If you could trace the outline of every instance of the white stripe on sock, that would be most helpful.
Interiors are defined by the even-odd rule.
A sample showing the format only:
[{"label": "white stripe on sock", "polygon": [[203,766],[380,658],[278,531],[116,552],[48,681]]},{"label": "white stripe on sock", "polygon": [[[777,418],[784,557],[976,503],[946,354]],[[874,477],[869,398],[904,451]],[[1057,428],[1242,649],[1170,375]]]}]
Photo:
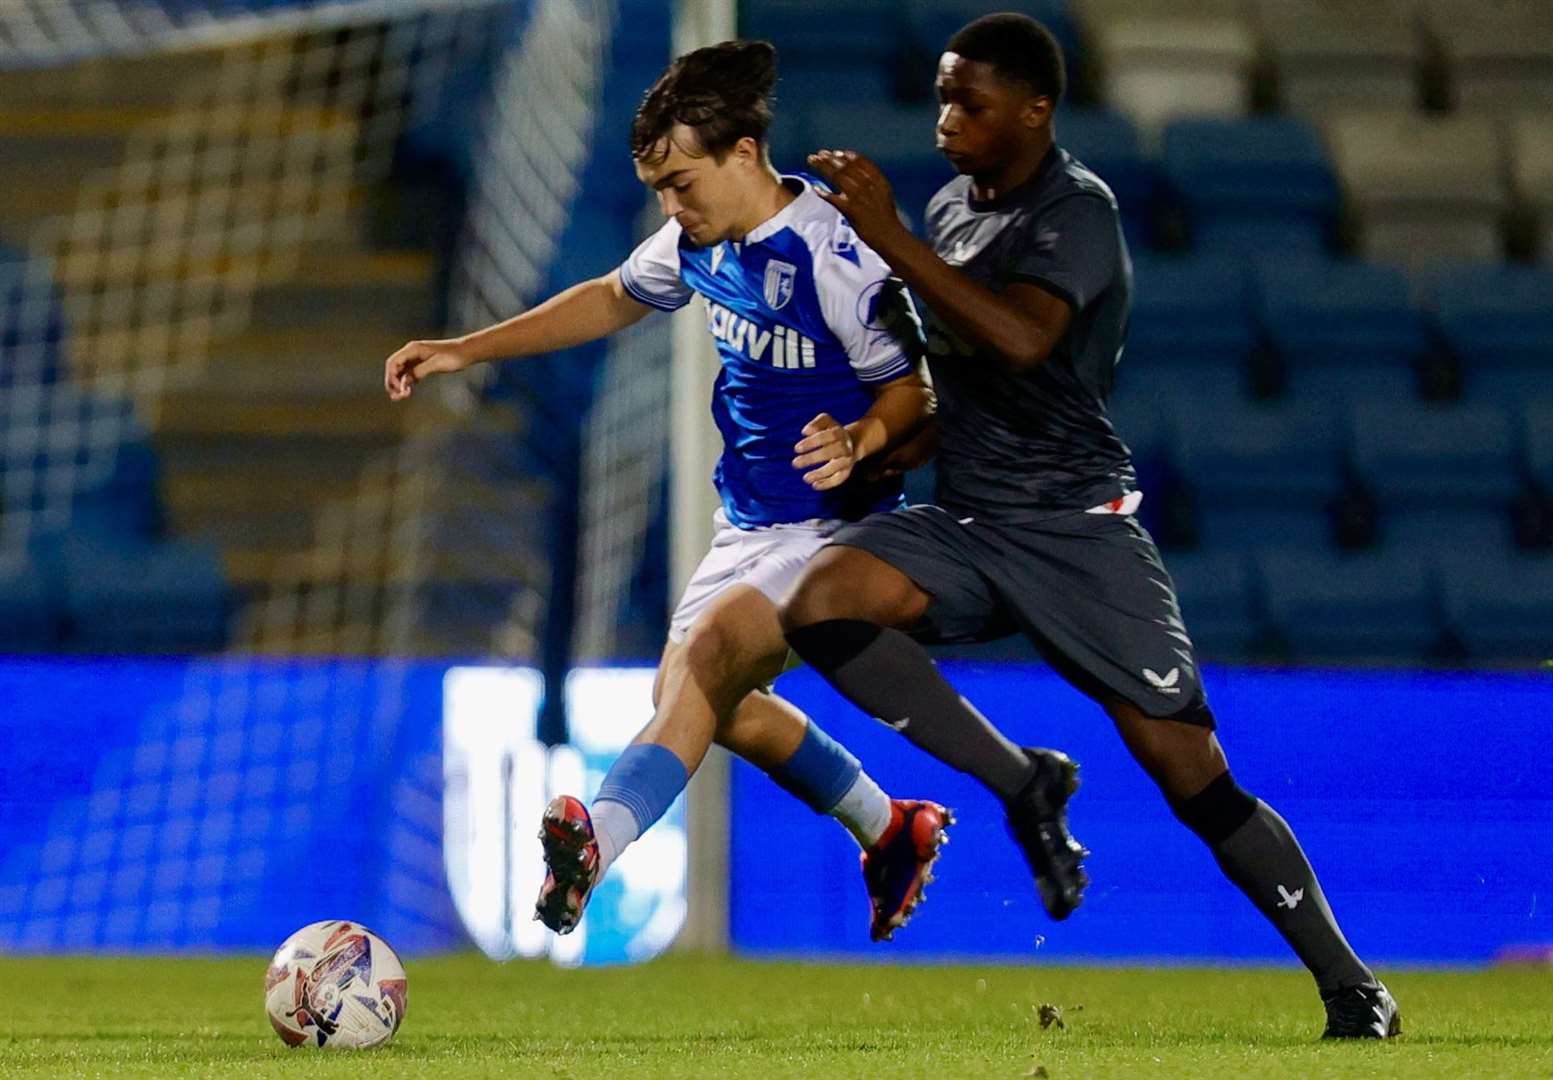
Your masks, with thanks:
[{"label": "white stripe on sock", "polygon": [[599,846],[600,862],[599,874],[600,879],[613,862],[639,835],[636,817],[625,804],[614,800],[599,800],[589,809],[595,835]]},{"label": "white stripe on sock", "polygon": [[865,850],[875,845],[888,827],[891,819],[891,802],[888,796],[866,772],[860,770],[854,782],[829,813],[843,824]]}]

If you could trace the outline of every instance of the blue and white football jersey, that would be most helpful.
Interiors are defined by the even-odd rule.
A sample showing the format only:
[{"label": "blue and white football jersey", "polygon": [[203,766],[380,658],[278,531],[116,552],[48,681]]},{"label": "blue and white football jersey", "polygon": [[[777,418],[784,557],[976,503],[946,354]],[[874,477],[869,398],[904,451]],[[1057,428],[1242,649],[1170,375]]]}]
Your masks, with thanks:
[{"label": "blue and white football jersey", "polygon": [[814,491],[791,464],[803,427],[823,411],[844,425],[863,417],[874,401],[869,385],[896,379],[913,370],[922,352],[921,326],[905,288],[875,253],[861,243],[841,213],[817,195],[807,179],[788,175],[782,180],[798,197],[741,241],[697,248],[673,219],[640,245],[619,269],[625,289],[640,302],[670,312],[687,304],[694,292],[702,297],[722,364],[711,406],[725,446],[713,476],[729,520],[741,529],[819,519],[853,519],[901,505],[900,481],[870,484],[857,477],[831,491]]}]

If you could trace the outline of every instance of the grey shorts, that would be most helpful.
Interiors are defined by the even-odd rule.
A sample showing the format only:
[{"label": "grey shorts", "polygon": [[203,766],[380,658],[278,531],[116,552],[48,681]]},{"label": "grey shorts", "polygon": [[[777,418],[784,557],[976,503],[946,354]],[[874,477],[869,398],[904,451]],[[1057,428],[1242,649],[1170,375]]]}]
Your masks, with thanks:
[{"label": "grey shorts", "polygon": [[832,542],[863,549],[901,570],[932,598],[928,610],[912,636],[929,643],[986,641],[1016,633],[1024,634],[1058,672],[1078,689],[1100,702],[1119,695],[1146,715],[1210,725],[1193,647],[1182,621],[1174,587],[1149,533],[1129,514],[1055,513],[1034,523],[1011,524],[954,515],[938,506],[918,505],[902,511],[876,514],[838,530]]}]

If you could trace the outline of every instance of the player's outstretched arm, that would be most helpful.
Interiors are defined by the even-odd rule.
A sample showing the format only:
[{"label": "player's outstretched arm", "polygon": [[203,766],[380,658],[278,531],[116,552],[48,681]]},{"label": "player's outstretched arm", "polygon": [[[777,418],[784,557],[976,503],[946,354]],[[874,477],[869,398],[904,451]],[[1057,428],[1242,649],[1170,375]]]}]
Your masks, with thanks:
[{"label": "player's outstretched arm", "polygon": [[853,151],[824,150],[809,157],[809,163],[836,189],[832,193],[818,193],[847,216],[858,236],[874,250],[957,335],[973,346],[1001,358],[1006,368],[1017,373],[1032,370],[1046,360],[1067,329],[1074,312],[1066,302],[1037,286],[1014,283],[1001,293],[992,291],[943,261],[931,247],[911,234],[898,219],[891,185],[874,163]]},{"label": "player's outstretched arm", "polygon": [[518,316],[459,338],[410,342],[395,352],[385,363],[384,383],[391,400],[399,401],[410,396],[416,384],[431,375],[461,371],[481,362],[546,353],[569,348],[612,334],[642,319],[652,308],[632,298],[625,290],[617,271],[577,284]]},{"label": "player's outstretched arm", "polygon": [[845,483],[860,462],[889,452],[909,442],[931,422],[936,400],[929,384],[917,371],[878,385],[873,403],[868,412],[851,424],[842,425],[827,413],[822,413],[802,429],[803,438],[795,445],[794,469],[805,470],[803,479],[816,490],[829,490]]}]

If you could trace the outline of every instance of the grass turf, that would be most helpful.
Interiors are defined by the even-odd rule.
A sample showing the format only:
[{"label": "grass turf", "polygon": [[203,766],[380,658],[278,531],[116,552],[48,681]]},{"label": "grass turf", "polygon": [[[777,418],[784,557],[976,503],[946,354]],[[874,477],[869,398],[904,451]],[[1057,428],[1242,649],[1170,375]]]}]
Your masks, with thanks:
[{"label": "grass turf", "polygon": [[[1306,975],[1293,971],[939,966],[831,966],[671,958],[633,969],[561,971],[539,963],[492,964],[471,955],[411,961],[408,1018],[391,1046],[362,1054],[287,1050],[271,1032],[261,1010],[263,959],[0,958],[0,1077],[431,1077],[437,1080],[492,1076],[576,1080],[589,1077],[844,1078],[1171,1078],[1438,1077],[1553,1078],[1553,972],[1393,973],[1387,980],[1403,1006],[1404,1038],[1392,1044],[1320,1044],[1321,1010]],[[1039,1022],[1042,1004],[1060,1008],[1063,1026]]]}]

